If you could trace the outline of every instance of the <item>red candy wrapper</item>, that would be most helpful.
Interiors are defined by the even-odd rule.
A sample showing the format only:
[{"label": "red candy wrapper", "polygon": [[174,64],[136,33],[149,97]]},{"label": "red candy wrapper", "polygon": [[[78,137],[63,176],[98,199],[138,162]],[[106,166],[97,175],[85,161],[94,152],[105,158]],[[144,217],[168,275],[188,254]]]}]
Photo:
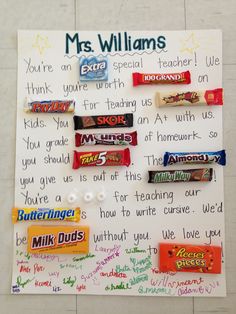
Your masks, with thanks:
[{"label": "red candy wrapper", "polygon": [[73,169],[77,169],[81,167],[98,166],[129,166],[130,164],[130,152],[129,148],[127,148],[123,150],[103,151],[81,152],[74,151]]},{"label": "red candy wrapper", "polygon": [[77,147],[87,145],[129,145],[136,146],[137,144],[137,131],[133,131],[135,132],[125,133],[106,133],[86,134],[76,133],[75,136],[75,146]]},{"label": "red candy wrapper", "polygon": [[73,113],[75,108],[75,101],[73,100],[51,100],[47,101],[35,101],[27,103],[24,108],[24,111],[28,113],[30,112],[33,113]]},{"label": "red candy wrapper", "polygon": [[189,71],[185,71],[185,72],[178,73],[174,73],[162,74],[161,73],[157,74],[136,73],[132,73],[133,79],[133,86],[151,84],[190,84],[191,82],[191,76]]},{"label": "red candy wrapper", "polygon": [[193,245],[188,244],[160,243],[159,246],[159,270],[162,272],[193,272],[202,273],[221,274],[221,247],[215,246]]}]

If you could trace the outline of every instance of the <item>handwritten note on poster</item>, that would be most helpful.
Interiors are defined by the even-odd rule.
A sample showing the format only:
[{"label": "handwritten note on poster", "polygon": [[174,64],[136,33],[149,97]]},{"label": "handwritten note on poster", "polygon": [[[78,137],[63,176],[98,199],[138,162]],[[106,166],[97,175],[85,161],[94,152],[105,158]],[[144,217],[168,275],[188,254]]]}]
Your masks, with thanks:
[{"label": "handwritten note on poster", "polygon": [[[165,151],[212,151],[222,149],[222,109],[218,106],[157,108],[154,100],[156,91],[189,90],[189,86],[132,86],[132,72],[166,73],[190,70],[192,77],[191,90],[215,89],[222,86],[222,40],[220,30],[203,31],[103,32],[20,31],[18,35],[18,87],[15,190],[15,207],[68,207],[67,196],[75,190],[79,198],[75,205],[81,208],[81,225],[90,225],[90,252],[86,255],[27,254],[27,227],[35,223],[17,223],[14,227],[14,245],[12,293],[61,294],[90,294],[156,296],[225,296],[224,247],[223,169],[219,165],[214,166],[213,180],[209,183],[192,182],[188,183],[148,184],[148,170],[163,170],[163,155]],[[134,113],[134,130],[138,131],[138,146],[131,148],[131,167],[94,167],[72,170],[74,143],[73,114],[25,114],[23,109],[26,99],[39,100],[62,99],[74,99],[76,103],[76,114],[83,115]],[[159,242],[170,242],[217,245],[222,246],[223,272],[219,275],[192,273],[161,273],[158,269],[158,246]],[[107,82],[80,82],[78,64],[80,56],[101,55],[108,56],[109,76]],[[83,201],[83,194],[90,191],[95,197],[89,204]],[[102,202],[97,201],[96,194],[102,191],[106,193],[106,199]],[[77,151],[90,151],[92,147],[77,148]],[[102,146],[94,150],[108,149]],[[38,224],[51,224],[46,221]]]}]

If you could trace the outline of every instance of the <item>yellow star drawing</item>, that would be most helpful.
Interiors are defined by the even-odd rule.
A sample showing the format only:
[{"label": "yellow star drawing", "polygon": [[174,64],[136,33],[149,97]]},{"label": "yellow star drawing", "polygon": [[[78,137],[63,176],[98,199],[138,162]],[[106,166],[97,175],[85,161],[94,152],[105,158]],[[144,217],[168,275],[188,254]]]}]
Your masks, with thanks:
[{"label": "yellow star drawing", "polygon": [[191,54],[193,54],[193,53],[196,49],[200,47],[200,46],[195,37],[195,34],[193,33],[191,33],[189,37],[187,39],[183,40],[182,41],[182,46],[180,50],[180,52],[187,52]]},{"label": "yellow star drawing", "polygon": [[39,49],[38,50],[41,56],[44,53],[45,49],[50,48],[49,42],[48,41],[48,37],[44,37],[38,34],[35,39],[35,42],[33,44],[33,48]]}]

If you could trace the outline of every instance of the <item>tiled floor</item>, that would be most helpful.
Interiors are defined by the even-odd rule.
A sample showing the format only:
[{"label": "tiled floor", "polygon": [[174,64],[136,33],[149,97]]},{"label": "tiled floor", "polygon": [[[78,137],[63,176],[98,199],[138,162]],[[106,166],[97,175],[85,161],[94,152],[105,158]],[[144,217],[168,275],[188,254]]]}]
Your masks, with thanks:
[{"label": "tiled floor", "polygon": [[[236,246],[236,204],[235,199],[236,175],[234,155],[236,156],[235,140],[236,132],[236,113],[234,96],[236,87],[236,22],[236,0],[109,0],[49,0],[0,0],[0,76],[1,80],[0,89],[1,100],[0,121],[0,202],[1,206],[0,227],[0,314],[11,314],[20,312],[26,314],[59,314],[70,313],[89,314],[134,313],[189,314],[236,313],[236,273],[235,268]],[[229,164],[225,171],[226,244],[227,260],[227,286],[228,294],[227,298],[165,298],[151,297],[141,298],[129,297],[77,296],[13,296],[9,294],[10,288],[12,248],[12,227],[10,217],[10,210],[15,201],[13,197],[15,137],[16,92],[17,58],[17,29],[50,29],[107,30],[128,29],[133,30],[146,29],[175,30],[186,29],[221,28],[223,31],[223,67],[225,95],[224,126],[224,144],[228,152],[228,157]]]}]

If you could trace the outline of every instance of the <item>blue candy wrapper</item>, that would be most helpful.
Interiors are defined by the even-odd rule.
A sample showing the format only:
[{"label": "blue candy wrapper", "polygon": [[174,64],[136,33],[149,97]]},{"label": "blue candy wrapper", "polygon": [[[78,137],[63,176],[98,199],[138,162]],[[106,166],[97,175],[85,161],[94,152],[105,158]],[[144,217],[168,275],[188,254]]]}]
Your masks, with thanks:
[{"label": "blue candy wrapper", "polygon": [[106,81],[108,78],[108,64],[107,57],[99,56],[93,56],[91,57],[81,57],[79,61],[80,81]]},{"label": "blue candy wrapper", "polygon": [[216,163],[223,166],[226,165],[226,157],[225,150],[219,150],[221,151],[211,152],[175,152],[177,153],[171,152],[166,152],[164,155],[164,166],[166,166],[176,164],[209,164]]}]

